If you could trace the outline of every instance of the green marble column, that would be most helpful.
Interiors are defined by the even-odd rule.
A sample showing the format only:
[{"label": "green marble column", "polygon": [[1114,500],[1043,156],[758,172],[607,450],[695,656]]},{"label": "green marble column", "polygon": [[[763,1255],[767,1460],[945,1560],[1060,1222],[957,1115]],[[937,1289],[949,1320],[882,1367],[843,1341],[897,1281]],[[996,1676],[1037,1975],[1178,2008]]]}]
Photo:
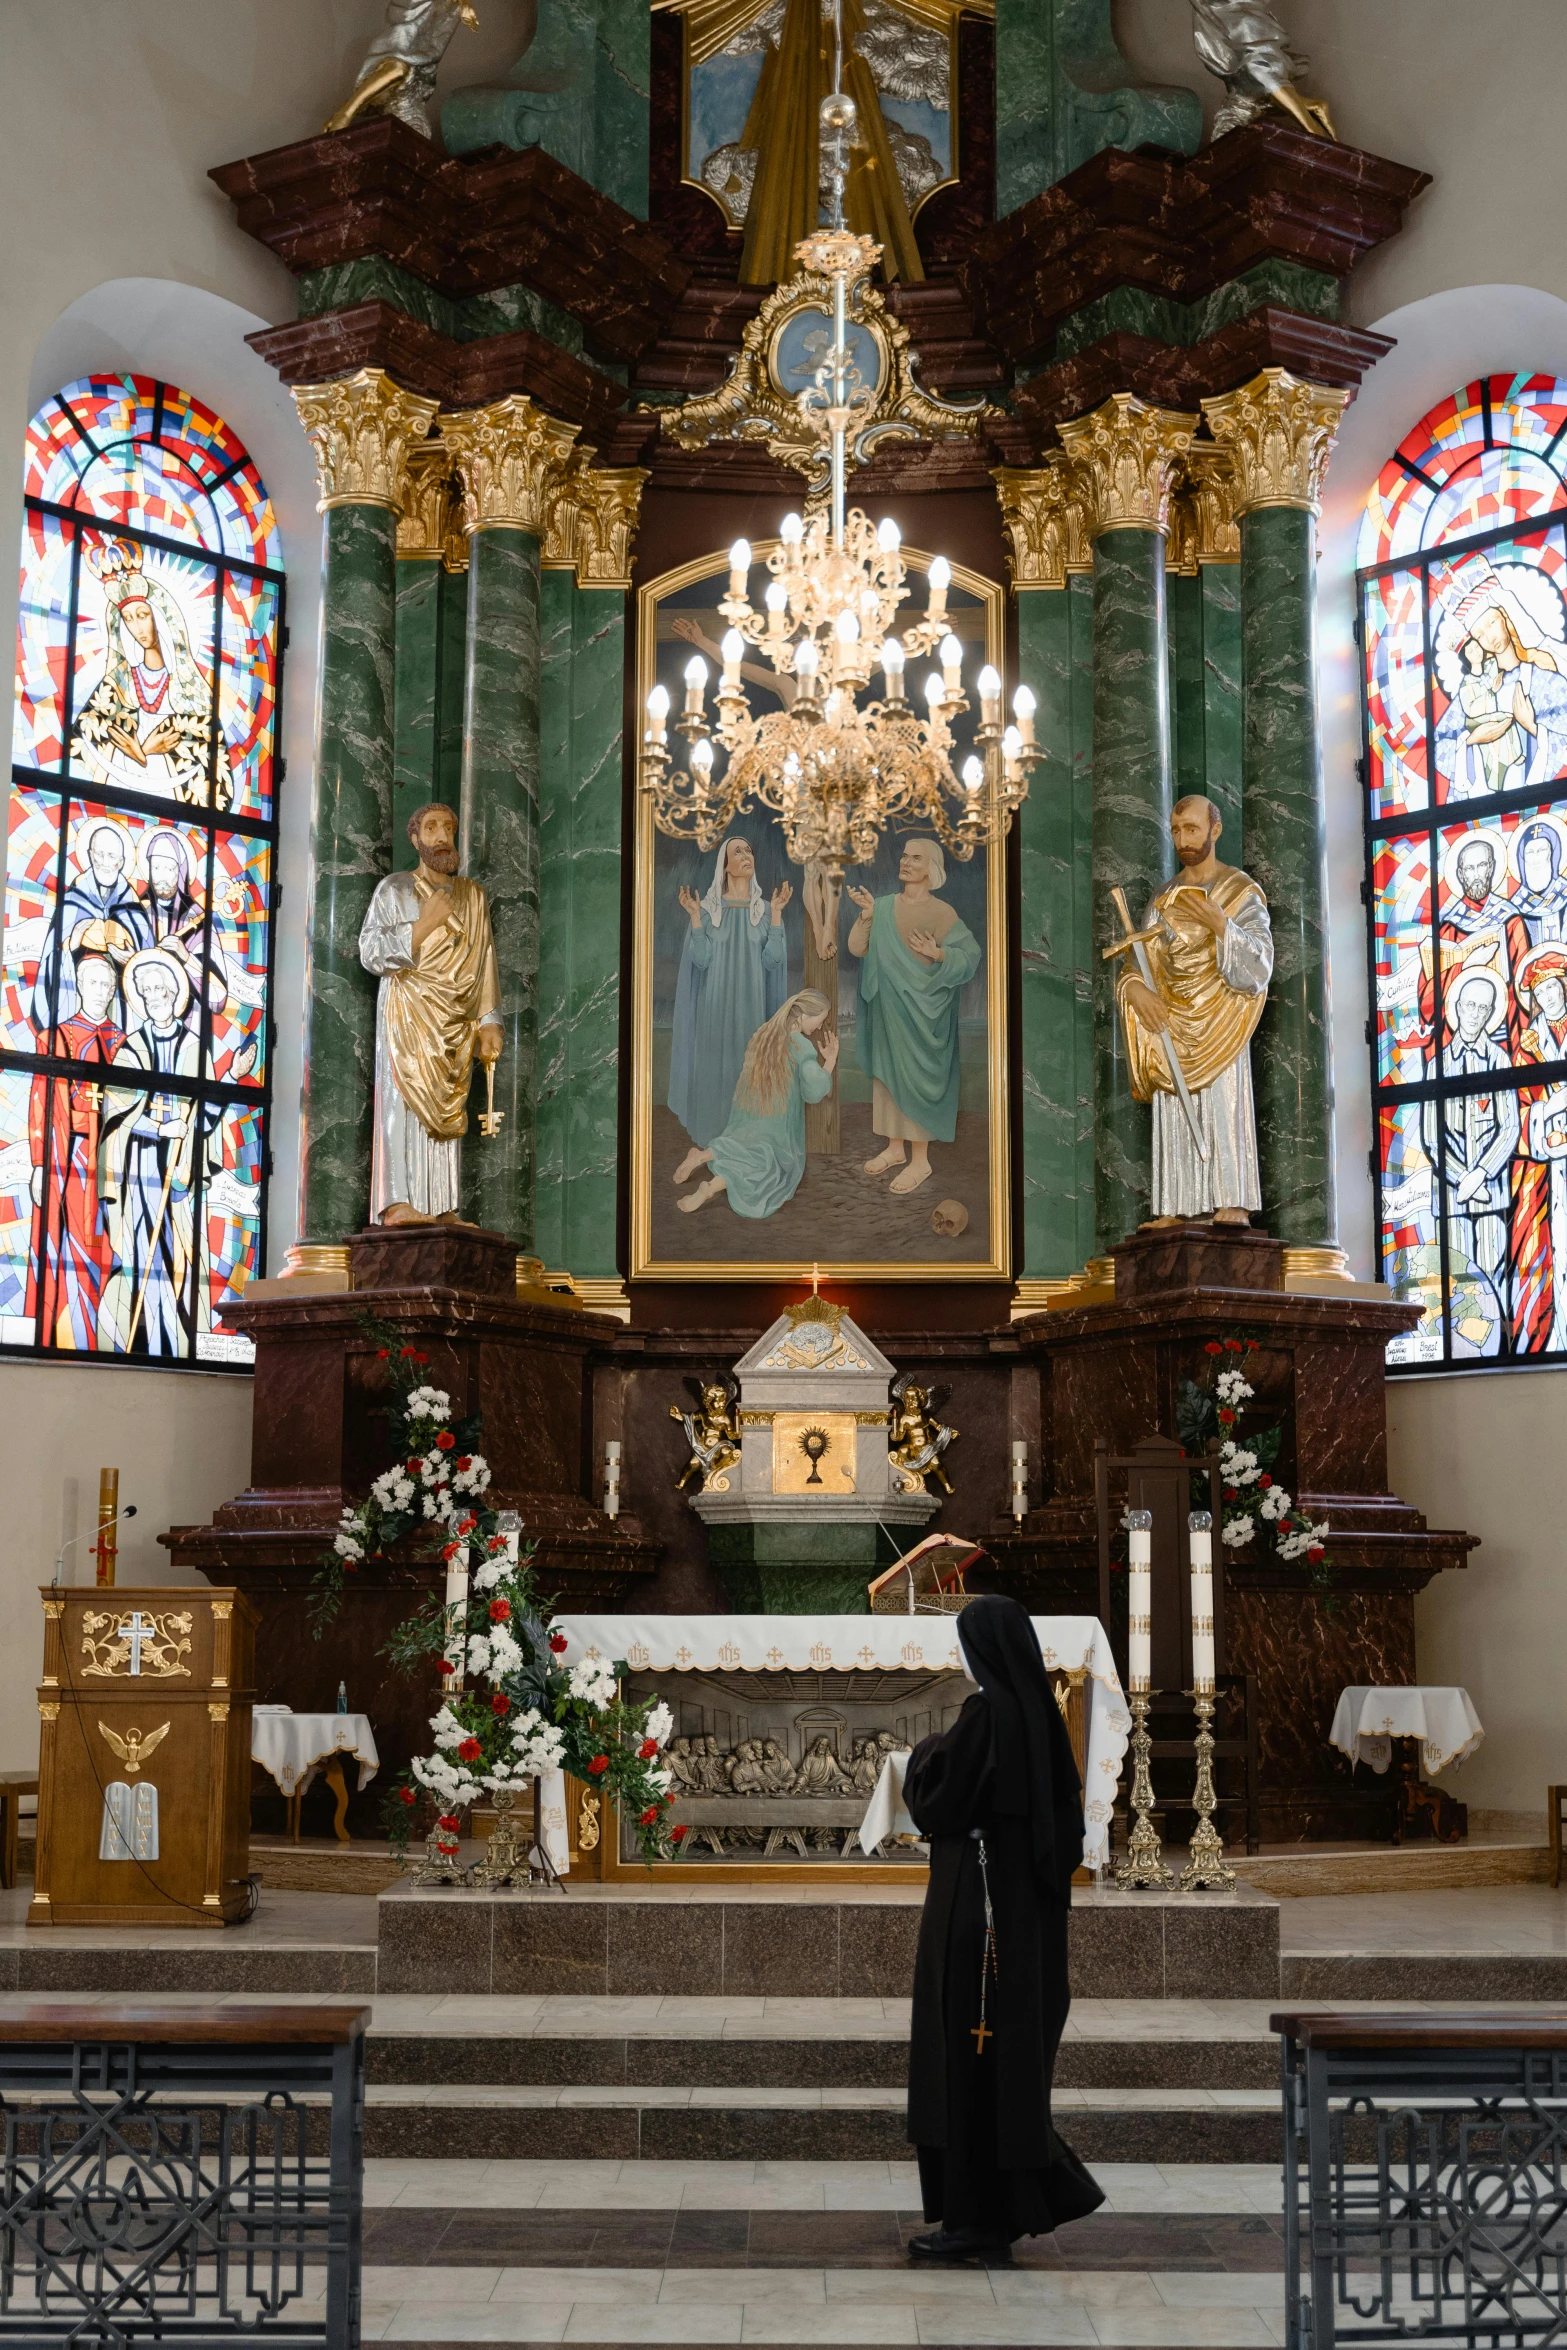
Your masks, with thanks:
[{"label": "green marble column", "polygon": [[476,1065],[462,1164],[463,1214],[531,1249],[533,1233],[539,938],[538,874],[539,702],[539,544],[526,529],[491,523],[470,531],[460,841],[463,869],[487,891],[501,982],[504,1046],[496,1072],[495,1105],[505,1118],[497,1136],[484,1137],[477,1124],[485,1099],[482,1073]]},{"label": "green marble column", "polygon": [[1337,1242],[1321,780],[1315,689],[1315,515],[1298,507],[1275,505],[1246,513],[1241,522],[1244,837],[1247,866],[1268,896],[1276,962],[1269,999],[1252,1048],[1264,1225],[1276,1237],[1294,1246],[1330,1246]]},{"label": "green marble column", "polygon": [[1057,588],[1028,590],[1017,595],[1018,678],[1037,695],[1036,736],[1048,755],[1018,816],[1020,895],[1020,1006],[1022,1254],[1020,1280],[1061,1279],[1079,1271],[1094,1252],[1094,1081],[1092,947],[1093,733],[1092,584],[1080,574]]},{"label": "green marble column", "polygon": [[1135,924],[1170,870],[1169,813],[1172,805],[1164,537],[1156,530],[1122,527],[1103,532],[1094,542],[1093,603],[1093,1023],[1095,1070],[1095,1254],[1105,1255],[1151,1213],[1151,1124],[1149,1107],[1134,1100],[1115,995],[1116,964],[1102,960],[1102,948],[1122,933],[1110,891],[1120,885]]},{"label": "green marble column", "polygon": [[599,1280],[616,1277],[616,1240],[622,846],[622,753],[626,594],[619,588],[578,588],[570,569],[550,567],[541,579],[538,1048],[534,1249],[549,1268]]},{"label": "green marble column", "polygon": [[1171,671],[1173,789],[1176,800],[1191,793],[1208,797],[1219,810],[1223,826],[1220,856],[1229,864],[1245,862],[1241,774],[1241,640],[1239,563],[1204,563],[1196,577],[1167,577]]},{"label": "green marble column", "polygon": [[467,576],[450,572],[439,557],[401,555],[396,570],[396,640],[392,862],[398,869],[413,869],[418,855],[407,835],[407,821],[414,809],[435,799],[460,808],[464,712]]},{"label": "green marble column", "polygon": [[368,1206],[374,1078],[376,981],[361,966],[357,941],[374,889],[390,865],[396,514],[381,504],[340,503],[325,512],[310,893],[307,907],[308,955],[299,1237],[304,1244],[338,1244],[364,1224]]}]

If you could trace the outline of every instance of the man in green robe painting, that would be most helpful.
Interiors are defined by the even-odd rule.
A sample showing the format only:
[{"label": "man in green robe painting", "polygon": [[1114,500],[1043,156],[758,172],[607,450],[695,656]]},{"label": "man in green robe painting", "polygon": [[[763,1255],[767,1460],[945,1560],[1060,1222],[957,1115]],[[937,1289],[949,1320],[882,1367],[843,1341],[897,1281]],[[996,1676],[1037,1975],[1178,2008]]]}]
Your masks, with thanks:
[{"label": "man in green robe painting", "polygon": [[872,1127],[887,1146],[864,1165],[869,1176],[896,1170],[889,1188],[895,1194],[911,1193],[930,1177],[929,1144],[955,1141],[960,1079],[958,1009],[961,989],[980,967],[982,947],[954,909],[934,895],[947,882],[944,855],[936,840],[916,835],[906,842],[899,863],[900,894],[874,899],[868,890],[848,889],[858,911],[847,946],[862,963],[857,1020],[859,1062],[873,1082]]}]

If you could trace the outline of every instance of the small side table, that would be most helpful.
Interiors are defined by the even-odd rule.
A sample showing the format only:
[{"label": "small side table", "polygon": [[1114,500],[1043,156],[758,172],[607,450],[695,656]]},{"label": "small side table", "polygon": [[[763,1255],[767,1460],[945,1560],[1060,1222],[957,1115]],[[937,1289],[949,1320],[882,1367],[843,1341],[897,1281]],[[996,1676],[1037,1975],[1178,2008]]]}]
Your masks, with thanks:
[{"label": "small side table", "polygon": [[258,1707],[252,1719],[252,1757],[274,1778],[286,1800],[286,1830],[297,1843],[300,1836],[300,1804],[319,1769],[335,1797],[334,1833],[339,1842],[349,1842],[346,1821],[348,1794],[343,1765],[346,1757],[358,1761],[360,1791],[377,1775],[379,1759],[371,1724],[364,1714],[303,1714]]},{"label": "small side table", "polygon": [[20,1804],[22,1796],[39,1794],[39,1779],[35,1773],[0,1772],[0,1887],[11,1889],[17,1884]]},{"label": "small side table", "polygon": [[1354,1686],[1342,1690],[1327,1741],[1355,1762],[1364,1761],[1379,1774],[1388,1770],[1394,1738],[1407,1742],[1394,1844],[1402,1844],[1407,1834],[1427,1832],[1437,1841],[1458,1842],[1467,1834],[1467,1808],[1420,1779],[1420,1765],[1432,1776],[1476,1750],[1485,1733],[1467,1689],[1454,1685],[1409,1685],[1405,1686]]}]

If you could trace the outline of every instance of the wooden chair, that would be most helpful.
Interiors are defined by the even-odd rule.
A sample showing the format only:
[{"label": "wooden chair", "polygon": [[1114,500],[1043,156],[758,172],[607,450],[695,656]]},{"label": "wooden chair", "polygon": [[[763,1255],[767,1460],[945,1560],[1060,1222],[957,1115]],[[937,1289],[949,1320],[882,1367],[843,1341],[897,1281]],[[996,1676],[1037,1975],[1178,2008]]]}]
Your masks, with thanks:
[{"label": "wooden chair", "polygon": [[1551,1785],[1547,1791],[1547,1821],[1551,1863],[1551,1884],[1554,1889],[1560,1887],[1563,1859],[1563,1813],[1567,1800],[1567,1785]]}]

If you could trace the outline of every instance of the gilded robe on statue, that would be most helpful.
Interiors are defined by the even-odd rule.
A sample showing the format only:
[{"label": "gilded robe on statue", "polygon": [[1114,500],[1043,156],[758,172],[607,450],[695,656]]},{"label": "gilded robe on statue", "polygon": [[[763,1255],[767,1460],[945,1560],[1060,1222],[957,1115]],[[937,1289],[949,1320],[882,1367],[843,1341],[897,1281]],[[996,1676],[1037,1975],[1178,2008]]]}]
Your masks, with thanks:
[{"label": "gilded robe on statue", "polygon": [[467,1129],[467,1106],[477,1028],[500,1017],[500,985],[487,901],[481,885],[456,874],[443,880],[454,902],[445,925],[423,940],[416,963],[411,933],[436,885],[422,868],[388,875],[378,886],[361,932],[360,955],[364,967],[380,977],[377,1008],[374,1131],[371,1178],[371,1221],[398,1201],[429,1217],[456,1212],[459,1198],[459,1143]]},{"label": "gilded robe on statue", "polygon": [[1249,1045],[1264,1006],[1273,967],[1273,946],[1266,898],[1256,883],[1241,870],[1221,865],[1204,892],[1229,917],[1222,939],[1182,909],[1204,885],[1180,874],[1151,900],[1141,927],[1160,931],[1147,947],[1156,992],[1169,1015],[1171,1040],[1189,1089],[1207,1155],[1201,1158],[1173,1083],[1161,1035],[1141,1022],[1128,999],[1128,982],[1139,975],[1130,956],[1123,958],[1116,986],[1134,1095],[1153,1109],[1153,1213],[1157,1216],[1206,1217],[1223,1208],[1259,1210],[1261,1202]]}]

